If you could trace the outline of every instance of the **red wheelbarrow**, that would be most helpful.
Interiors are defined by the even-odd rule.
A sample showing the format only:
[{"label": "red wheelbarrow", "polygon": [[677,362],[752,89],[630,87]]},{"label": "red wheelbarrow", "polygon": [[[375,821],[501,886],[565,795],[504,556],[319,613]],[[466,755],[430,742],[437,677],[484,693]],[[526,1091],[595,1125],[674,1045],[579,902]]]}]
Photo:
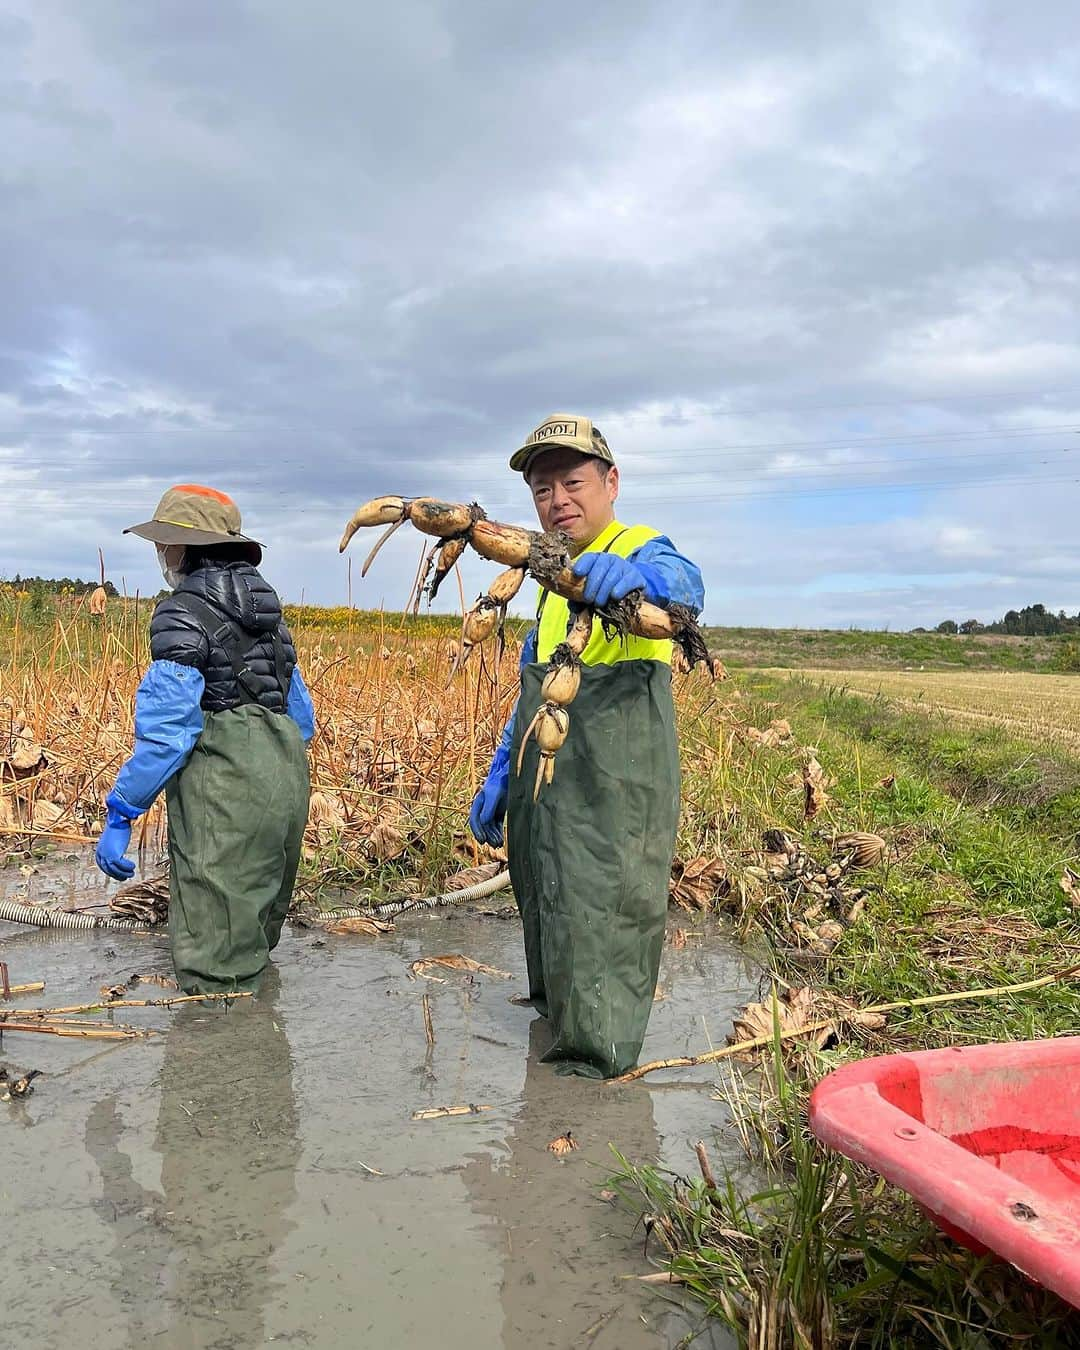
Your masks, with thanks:
[{"label": "red wheelbarrow", "polygon": [[978,1045],[872,1058],[836,1069],[816,1086],[810,1101],[810,1128],[823,1143],[866,1165],[910,1194],[946,1233],[978,1253],[992,1252],[1013,1264],[1028,1277],[1080,1308],[1080,1035],[1042,1041]]}]

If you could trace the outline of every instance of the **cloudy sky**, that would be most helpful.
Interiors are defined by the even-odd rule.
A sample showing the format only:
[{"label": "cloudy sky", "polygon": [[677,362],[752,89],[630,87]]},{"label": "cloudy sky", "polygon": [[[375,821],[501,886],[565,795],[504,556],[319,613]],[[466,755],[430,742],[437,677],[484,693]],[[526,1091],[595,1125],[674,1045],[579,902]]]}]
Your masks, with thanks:
[{"label": "cloudy sky", "polygon": [[[152,549],[119,531],[147,516],[170,481],[207,481],[236,495],[250,530],[270,543],[264,571],[289,600],[345,601],[346,569],[335,542],[355,503],[388,491],[478,499],[494,517],[531,523],[529,502],[506,457],[537,421],[556,409],[592,414],[624,468],[621,518],[661,527],[704,566],[711,623],[905,626],[987,616],[1033,601],[1080,610],[1075,544],[1080,462],[1080,10],[1068,0],[800,0],[546,0],[401,0],[385,5],[305,0],[0,0],[0,572],[94,575],[99,545],[118,586],[158,589]],[[403,603],[422,541],[402,530],[353,594],[362,605]],[[472,564],[465,583],[473,596],[491,569]]]}]

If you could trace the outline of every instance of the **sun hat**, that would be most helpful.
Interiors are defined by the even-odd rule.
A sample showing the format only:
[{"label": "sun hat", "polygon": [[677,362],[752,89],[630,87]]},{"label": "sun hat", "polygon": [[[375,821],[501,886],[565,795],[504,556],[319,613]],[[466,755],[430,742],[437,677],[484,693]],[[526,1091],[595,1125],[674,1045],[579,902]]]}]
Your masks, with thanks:
[{"label": "sun hat", "polygon": [[132,533],[157,544],[194,546],[232,543],[251,544],[261,548],[259,542],[241,533],[241,515],[235,503],[228,495],[203,485],[181,484],[169,488],[162,497],[150,521],[126,528],[123,533]]}]

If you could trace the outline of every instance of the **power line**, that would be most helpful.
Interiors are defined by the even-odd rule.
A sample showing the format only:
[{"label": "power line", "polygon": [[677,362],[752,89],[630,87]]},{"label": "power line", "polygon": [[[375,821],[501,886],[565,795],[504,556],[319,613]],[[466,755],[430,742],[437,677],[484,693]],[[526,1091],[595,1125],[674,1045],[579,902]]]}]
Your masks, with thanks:
[{"label": "power line", "polygon": [[[851,478],[868,468],[883,466],[905,467],[917,464],[934,464],[946,471],[953,463],[932,456],[903,461],[883,460],[821,466],[797,470],[774,476],[760,473],[747,477],[676,473],[663,475],[664,481],[678,486],[676,493],[658,493],[640,487],[642,479],[637,476],[624,485],[624,495],[639,495],[644,489],[652,500],[700,500],[741,499],[751,496],[763,498],[796,495],[816,491],[814,487],[802,488],[800,484]],[[150,509],[148,498],[161,487],[148,483],[145,487],[121,482],[80,485],[79,498],[85,501],[106,499],[118,505],[128,502],[131,510]],[[835,491],[901,490],[920,486],[919,480],[881,477],[864,483],[837,481]],[[271,490],[255,487],[245,492],[245,499],[250,502],[279,498],[296,498],[297,487],[287,486]],[[993,481],[981,475],[971,476],[960,475],[935,481],[929,486],[956,485]],[[714,494],[700,491],[699,487],[721,480],[725,488],[746,486],[754,492]],[[40,483],[22,482],[19,489],[29,493],[51,493],[59,490]],[[986,465],[1009,457],[1005,454],[989,457],[981,454],[963,457]],[[1029,475],[1013,481],[1049,481],[1038,475]],[[1046,457],[1030,467],[1051,466],[1051,459]],[[1062,447],[1056,454],[1070,454],[1072,447]]]},{"label": "power line", "polygon": [[[1080,387],[1067,387],[988,391],[970,394],[944,393],[898,399],[872,399],[831,402],[805,402],[725,408],[709,407],[706,416],[712,418],[766,416],[821,411],[841,411],[866,408],[938,407],[945,404],[964,403],[974,404],[1042,399],[1080,395]],[[254,432],[265,431],[268,427],[309,434],[314,430],[310,421],[296,423],[272,422],[254,426]],[[619,420],[633,424],[648,421],[647,414],[633,412],[624,414],[612,413]],[[238,434],[248,429],[243,427],[199,428],[210,434]],[[180,434],[190,432],[192,427],[167,423],[162,429]],[[137,426],[125,429],[132,434],[143,430]],[[348,434],[335,430],[326,434],[339,435]]]},{"label": "power line", "polygon": [[[984,462],[1005,458],[1016,459],[1018,454],[1014,449],[995,452],[980,450],[964,454],[920,456],[815,464],[809,465],[805,468],[783,468],[783,480],[778,472],[773,480],[777,482],[859,472],[866,468],[886,465],[904,468],[911,465],[931,463],[947,467],[953,463],[973,460]],[[737,479],[724,475],[725,483],[740,482],[759,483],[770,480],[770,473],[765,466],[753,478]],[[667,479],[701,479],[707,475],[707,470],[693,470],[685,473],[675,472],[661,475]],[[1054,457],[1080,450],[1080,444],[1076,447],[1059,447],[1056,451],[1032,450],[1033,455],[1044,454]],[[1050,458],[1039,459],[1039,464],[1050,464]],[[630,483],[636,482],[642,476],[635,473]]]},{"label": "power line", "polygon": [[901,432],[862,437],[849,437],[837,435],[817,440],[739,443],[716,446],[704,446],[676,448],[660,447],[654,451],[641,451],[636,453],[656,455],[721,454],[762,450],[788,450],[824,448],[842,449],[853,446],[894,443],[898,444],[1010,439],[1023,436],[1053,435],[1064,432],[1080,432],[1080,422],[1037,427],[959,432],[919,433],[908,434]]},{"label": "power line", "polygon": [[[828,463],[814,462],[803,467],[739,465],[738,469],[758,469],[750,478],[732,478],[725,470],[724,481],[760,484],[769,481],[771,472],[775,472],[777,482],[824,476],[858,473],[867,468],[890,466],[900,470],[915,465],[931,463],[947,468],[953,464],[964,465],[972,461],[986,463],[1004,458],[1021,460],[1021,452],[1015,449],[997,451],[982,450],[935,455],[851,460]],[[164,480],[169,475],[157,474],[138,475],[138,483],[120,479],[115,481],[85,482],[78,487],[80,496],[95,492],[139,491],[142,485]],[[657,469],[654,473],[642,473],[635,469],[630,477],[628,486],[654,476],[666,480],[705,480],[718,476],[707,469],[693,469],[685,471]],[[1080,450],[1079,446],[1059,446],[1054,450],[1032,448],[1029,455],[1022,455],[1023,462],[1033,462],[1038,455],[1047,456],[1036,461],[1040,464],[1049,464],[1053,458]],[[38,485],[34,480],[25,478],[9,486],[33,487]],[[282,487],[279,492],[296,491],[294,487]],[[30,472],[39,473],[43,470],[36,468]],[[3,464],[0,460],[0,475],[3,471]]]},{"label": "power line", "polygon": [[[1010,484],[1025,484],[1033,486],[1069,482],[1080,483],[1080,478],[1071,475],[1042,477],[1028,475],[1017,477],[964,478],[917,482],[846,484],[818,488],[769,491],[753,491],[731,494],[709,494],[695,493],[691,499],[694,503],[710,501],[725,501],[730,502],[824,495],[854,494],[864,492],[884,493],[911,491],[922,491],[938,488],[961,488]],[[686,494],[664,495],[649,492],[648,501],[687,501]]]},{"label": "power line", "polygon": [[[834,411],[874,407],[936,406],[946,403],[1021,400],[1035,398],[1045,398],[1080,394],[1080,389],[1073,387],[1054,389],[1010,390],[993,393],[985,391],[978,394],[938,394],[932,397],[889,400],[870,400],[830,403],[800,403],[767,407],[751,407],[728,409],[710,408],[707,415],[711,417],[771,416],[783,413],[810,411]],[[625,421],[645,420],[641,414],[622,415]]]},{"label": "power line", "polygon": [[[911,432],[898,431],[867,436],[849,436],[841,434],[809,440],[729,443],[689,446],[659,446],[653,449],[622,451],[622,456],[653,455],[721,454],[765,450],[832,448],[887,443],[940,443],[957,441],[1009,439],[1025,436],[1041,436],[1069,432],[1080,432],[1080,421],[1031,427],[987,428],[963,431]],[[76,426],[69,429],[35,433],[30,439],[47,440],[54,436],[104,437],[137,433],[149,440],[162,431],[172,431],[176,428],[155,426],[124,429],[84,429]],[[78,462],[89,460],[101,452],[99,447],[82,449],[68,445],[56,448],[54,454],[65,455]],[[311,455],[274,455],[275,463],[309,463]],[[355,445],[346,432],[326,432],[322,434],[348,442],[342,447],[346,451]],[[232,428],[234,434],[265,435],[266,428]],[[186,430],[194,442],[203,434],[216,434],[215,429],[193,428]],[[126,453],[133,459],[140,462],[146,459],[146,449]],[[16,439],[20,433],[0,431],[0,435]],[[291,428],[274,426],[270,430],[285,432]],[[119,458],[110,451],[110,459]]]},{"label": "power line", "polygon": [[[960,488],[1010,483],[1022,483],[1036,486],[1044,484],[1080,481],[1071,475],[978,475],[959,475],[949,478],[931,480],[852,482],[814,488],[763,487],[760,478],[723,481],[730,483],[752,483],[751,490],[737,493],[688,493],[685,489],[672,493],[657,493],[650,490],[636,491],[632,482],[626,496],[646,496],[651,501],[678,501],[687,502],[760,500],[828,494],[912,491],[939,488]],[[79,499],[100,495],[118,506],[124,500],[139,502],[146,508],[145,492],[130,483],[103,483],[80,486]],[[321,515],[333,509],[335,504],[327,500],[316,506],[304,506],[295,487],[282,487],[271,491],[255,489],[248,500],[265,501],[275,498],[290,498],[290,512],[297,515],[310,514],[317,509]],[[58,495],[62,488],[24,483],[19,486],[27,496]]]},{"label": "power line", "polygon": [[[848,436],[840,434],[814,440],[729,443],[622,451],[620,457],[625,462],[632,462],[636,456],[723,455],[758,451],[838,449],[862,445],[936,443],[1009,440],[1026,436],[1041,436],[1080,431],[1080,423],[1069,422],[1032,427],[909,433],[900,431],[869,436]],[[83,429],[77,427],[32,435],[31,440],[47,440],[55,436],[104,438],[138,433],[148,441],[163,431],[182,430],[174,427],[143,427],[123,429]],[[65,444],[52,451],[39,449],[36,454],[60,463],[63,456],[74,465],[90,462],[101,453],[100,447],[85,450]],[[121,455],[109,451],[110,462],[130,462],[145,463],[148,451],[144,448]],[[275,464],[310,464],[312,455],[278,455],[272,457]],[[321,434],[346,442],[341,449],[346,453],[357,444],[344,432],[326,432]],[[185,428],[194,445],[200,436],[218,433],[214,428]],[[230,428],[229,433],[264,436],[268,428]],[[20,432],[0,432],[0,436],[16,440]],[[7,453],[25,455],[25,449],[12,447]],[[269,430],[287,432],[289,427],[272,425]]]}]

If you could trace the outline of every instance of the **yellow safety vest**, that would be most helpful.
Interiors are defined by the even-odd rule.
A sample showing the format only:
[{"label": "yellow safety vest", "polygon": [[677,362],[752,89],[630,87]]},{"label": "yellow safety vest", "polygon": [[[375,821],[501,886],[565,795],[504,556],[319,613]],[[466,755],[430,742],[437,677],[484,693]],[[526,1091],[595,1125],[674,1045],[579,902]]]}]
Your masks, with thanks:
[{"label": "yellow safety vest", "polygon": [[[604,634],[602,625],[597,621],[582,656],[583,663],[588,666],[609,665],[632,660],[646,660],[671,664],[672,644],[670,640],[652,640],[632,635],[622,638],[614,636],[609,640]],[[541,587],[537,612],[538,630],[537,660],[542,663],[549,660],[555,647],[565,640],[570,617],[568,600]],[[614,520],[583,552],[608,552],[625,559],[648,541],[659,536],[659,531],[643,526],[625,526]]]}]

